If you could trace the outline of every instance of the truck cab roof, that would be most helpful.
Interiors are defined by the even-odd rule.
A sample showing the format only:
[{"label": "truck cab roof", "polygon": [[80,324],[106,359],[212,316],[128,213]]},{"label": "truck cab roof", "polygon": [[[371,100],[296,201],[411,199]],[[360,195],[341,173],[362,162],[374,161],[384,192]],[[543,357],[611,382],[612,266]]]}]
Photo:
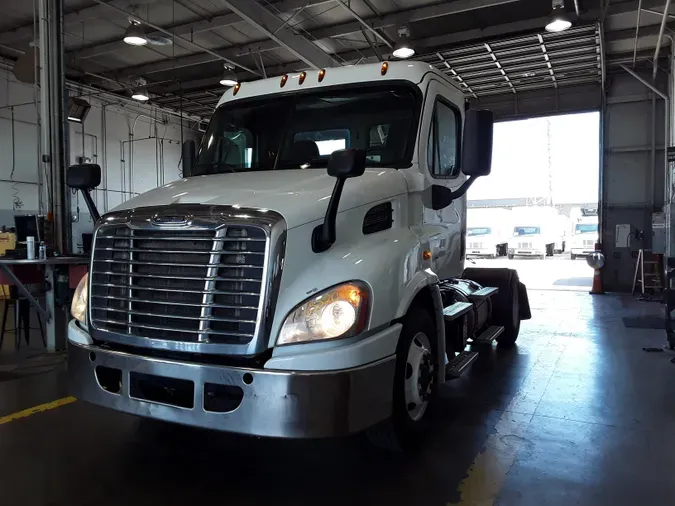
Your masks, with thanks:
[{"label": "truck cab roof", "polygon": [[396,61],[322,69],[311,69],[249,82],[243,82],[225,92],[219,101],[218,106],[226,102],[280,93],[291,93],[311,89],[358,83],[371,83],[379,81],[408,81],[416,85],[420,83],[427,74],[431,74],[453,87],[459,90],[458,86],[444,74],[440,72],[428,63],[409,61]]}]

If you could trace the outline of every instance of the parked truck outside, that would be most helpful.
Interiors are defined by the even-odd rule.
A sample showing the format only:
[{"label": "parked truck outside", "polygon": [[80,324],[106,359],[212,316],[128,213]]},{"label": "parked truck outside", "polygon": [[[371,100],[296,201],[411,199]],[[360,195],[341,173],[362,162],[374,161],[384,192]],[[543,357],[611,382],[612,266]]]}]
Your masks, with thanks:
[{"label": "parked truck outside", "polygon": [[571,259],[575,259],[580,256],[587,256],[595,251],[595,244],[599,241],[598,228],[598,216],[586,216],[578,219],[574,226],[571,248]]},{"label": "parked truck outside", "polygon": [[[184,144],[184,177],[134,198],[100,217],[88,192],[100,183],[100,166],[80,165],[69,168],[68,185],[81,191],[96,221],[89,274],[76,289],[69,328],[68,376],[73,394],[82,400],[127,413],[187,425],[258,436],[300,438],[337,436],[364,431],[381,446],[406,447],[422,433],[439,386],[460,374],[478,356],[467,344],[514,345],[523,319],[530,317],[527,293],[516,272],[508,269],[465,269],[466,191],[476,178],[490,173],[493,121],[489,111],[465,109],[464,95],[451,80],[428,64],[405,62],[317,70],[243,83],[223,93],[196,154],[191,143]],[[342,149],[328,153],[328,140]]]},{"label": "parked truck outside", "polygon": [[485,257],[494,258],[508,255],[507,254],[509,240],[512,230],[512,222],[510,210],[501,208],[483,209],[468,209],[467,224],[467,257]]},{"label": "parked truck outside", "polygon": [[566,246],[565,241],[564,223],[556,209],[552,207],[542,206],[531,206],[533,207],[513,208],[512,213],[512,236],[509,241],[508,252],[509,260],[518,257],[536,257],[544,260],[547,256],[552,256],[557,252],[563,252]]}]

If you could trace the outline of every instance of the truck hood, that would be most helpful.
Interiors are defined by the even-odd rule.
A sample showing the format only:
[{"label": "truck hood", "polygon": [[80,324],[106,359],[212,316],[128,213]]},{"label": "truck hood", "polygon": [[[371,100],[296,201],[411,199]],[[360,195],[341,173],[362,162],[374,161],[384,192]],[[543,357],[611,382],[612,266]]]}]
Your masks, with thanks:
[{"label": "truck hood", "polygon": [[[336,180],[323,169],[297,170],[257,171],[191,177],[175,181],[140,195],[118,206],[115,211],[145,207],[178,204],[233,205],[244,207],[269,209],[279,213],[285,218],[288,229],[323,218]],[[355,207],[393,197],[407,192],[407,186],[403,174],[397,169],[366,169],[363,176],[346,181],[340,203],[339,212]]]}]

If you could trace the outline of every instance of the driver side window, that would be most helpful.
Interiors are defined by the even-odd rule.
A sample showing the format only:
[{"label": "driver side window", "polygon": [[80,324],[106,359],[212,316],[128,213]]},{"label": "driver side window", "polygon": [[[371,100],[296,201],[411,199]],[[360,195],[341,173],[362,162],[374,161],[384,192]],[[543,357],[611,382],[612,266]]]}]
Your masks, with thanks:
[{"label": "driver side window", "polygon": [[427,164],[431,177],[442,179],[456,178],[459,173],[461,118],[460,114],[456,107],[450,105],[444,101],[437,99],[435,105],[427,148]]}]

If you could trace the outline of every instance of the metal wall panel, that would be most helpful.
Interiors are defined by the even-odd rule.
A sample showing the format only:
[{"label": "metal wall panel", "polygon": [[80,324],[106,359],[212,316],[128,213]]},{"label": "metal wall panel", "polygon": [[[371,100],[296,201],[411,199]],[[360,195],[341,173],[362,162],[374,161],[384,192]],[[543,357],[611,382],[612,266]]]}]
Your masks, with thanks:
[{"label": "metal wall panel", "polygon": [[[602,229],[603,251],[607,260],[602,272],[605,290],[612,291],[631,291],[637,249],[651,247],[651,213],[660,210],[663,204],[664,158],[664,105],[661,99],[656,100],[655,115],[653,115],[651,93],[647,88],[630,75],[623,73],[615,75],[610,79],[606,104],[603,116],[603,138],[604,158],[602,170]],[[632,238],[631,248],[615,248],[615,230],[617,224],[630,224],[634,230],[642,230],[644,239]],[[666,90],[665,79],[657,80],[658,89]],[[655,149],[652,155],[652,142],[654,134]],[[651,75],[645,73],[643,77],[651,81]]]}]

